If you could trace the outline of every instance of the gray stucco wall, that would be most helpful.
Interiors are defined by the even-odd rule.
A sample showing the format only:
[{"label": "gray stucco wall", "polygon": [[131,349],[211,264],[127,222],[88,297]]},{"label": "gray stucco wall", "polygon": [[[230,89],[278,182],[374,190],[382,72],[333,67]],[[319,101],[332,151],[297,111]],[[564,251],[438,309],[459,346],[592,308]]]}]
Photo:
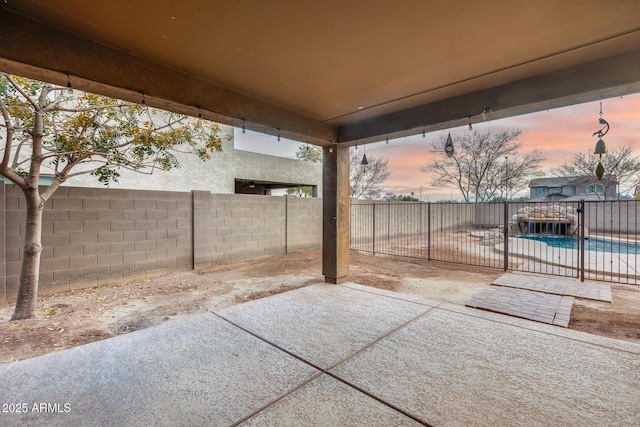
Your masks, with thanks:
[{"label": "gray stucco wall", "polygon": [[[322,197],[322,164],[278,157],[234,149],[233,137],[234,127],[220,125],[224,135],[222,152],[213,154],[210,160],[202,161],[195,156],[183,153],[175,153],[181,167],[166,172],[159,170],[150,175],[142,175],[136,172],[120,169],[121,177],[118,183],[111,183],[108,188],[173,191],[187,191],[196,190],[222,194],[233,194],[235,190],[235,178],[250,180],[295,183],[318,186],[318,197]],[[95,177],[84,175],[69,179],[64,185],[68,186],[105,188]],[[227,140],[226,136],[231,136],[231,141]]]}]

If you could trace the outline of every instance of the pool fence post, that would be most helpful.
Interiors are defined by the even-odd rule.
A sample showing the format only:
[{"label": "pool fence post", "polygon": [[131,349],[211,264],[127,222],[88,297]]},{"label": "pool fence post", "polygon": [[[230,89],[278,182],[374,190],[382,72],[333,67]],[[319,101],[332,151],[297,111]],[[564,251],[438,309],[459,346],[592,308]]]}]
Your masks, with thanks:
[{"label": "pool fence post", "polygon": [[504,253],[504,271],[508,271],[508,262],[509,242],[508,238],[509,226],[509,209],[508,200],[504,200],[504,213],[503,217],[504,223],[504,235],[503,239],[504,245],[503,243]]},{"label": "pool fence post", "polygon": [[376,252],[375,241],[376,243],[376,205],[374,201],[373,203],[372,224],[373,224],[372,231],[372,252],[374,256]]},{"label": "pool fence post", "polygon": [[431,202],[428,202],[427,205],[427,259],[431,261]]},{"label": "pool fence post", "polygon": [[585,208],[584,199],[581,198],[578,211],[579,215],[579,222],[578,226],[579,238],[579,254],[580,252],[579,267],[580,281],[584,283],[585,277]]}]

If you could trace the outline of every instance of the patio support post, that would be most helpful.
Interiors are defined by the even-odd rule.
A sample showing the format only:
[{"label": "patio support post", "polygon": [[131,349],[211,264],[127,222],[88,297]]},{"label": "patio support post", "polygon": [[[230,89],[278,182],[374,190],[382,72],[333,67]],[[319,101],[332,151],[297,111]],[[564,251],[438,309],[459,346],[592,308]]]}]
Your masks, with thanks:
[{"label": "patio support post", "polygon": [[349,147],[345,146],[335,145],[323,148],[323,258],[322,270],[326,282],[336,284],[345,282],[349,271],[350,257],[350,202]]}]

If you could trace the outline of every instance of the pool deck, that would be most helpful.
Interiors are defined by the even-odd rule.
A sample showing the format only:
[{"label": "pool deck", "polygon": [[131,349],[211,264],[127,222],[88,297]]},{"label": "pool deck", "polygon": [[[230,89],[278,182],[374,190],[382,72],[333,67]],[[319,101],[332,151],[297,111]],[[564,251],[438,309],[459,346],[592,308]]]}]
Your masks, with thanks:
[{"label": "pool deck", "polygon": [[[580,259],[580,252],[576,249],[561,248],[549,246],[544,242],[522,238],[510,237],[508,248],[509,254],[518,256],[529,260],[520,268],[532,272],[577,276]],[[585,277],[594,280],[608,280],[624,282],[628,280],[632,283],[640,283],[640,255],[621,253],[585,251],[584,265],[585,265]],[[494,246],[500,253],[504,252],[504,243],[500,243]]]},{"label": "pool deck", "polygon": [[289,426],[403,426],[640,425],[640,344],[616,340],[484,311],[351,284],[337,285],[317,284],[213,312],[171,320],[161,325],[40,357],[0,366],[0,403],[26,403],[25,413],[0,413],[0,426],[23,426],[186,425],[193,426],[266,425]]}]

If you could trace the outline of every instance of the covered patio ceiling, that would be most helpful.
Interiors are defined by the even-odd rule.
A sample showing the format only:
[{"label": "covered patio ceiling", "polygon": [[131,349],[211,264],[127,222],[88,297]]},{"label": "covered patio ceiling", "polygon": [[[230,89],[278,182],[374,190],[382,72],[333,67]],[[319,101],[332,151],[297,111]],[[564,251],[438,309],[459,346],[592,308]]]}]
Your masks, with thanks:
[{"label": "covered patio ceiling", "polygon": [[482,113],[489,106],[488,120],[640,91],[640,3],[636,0],[567,0],[513,1],[415,0],[375,1],[322,0],[226,1],[121,0],[101,1],[71,0],[3,0],[0,4],[0,70],[67,85],[67,75],[74,87],[138,102],[143,100],[149,105],[205,117],[215,121],[319,145],[365,143],[484,120]]}]

